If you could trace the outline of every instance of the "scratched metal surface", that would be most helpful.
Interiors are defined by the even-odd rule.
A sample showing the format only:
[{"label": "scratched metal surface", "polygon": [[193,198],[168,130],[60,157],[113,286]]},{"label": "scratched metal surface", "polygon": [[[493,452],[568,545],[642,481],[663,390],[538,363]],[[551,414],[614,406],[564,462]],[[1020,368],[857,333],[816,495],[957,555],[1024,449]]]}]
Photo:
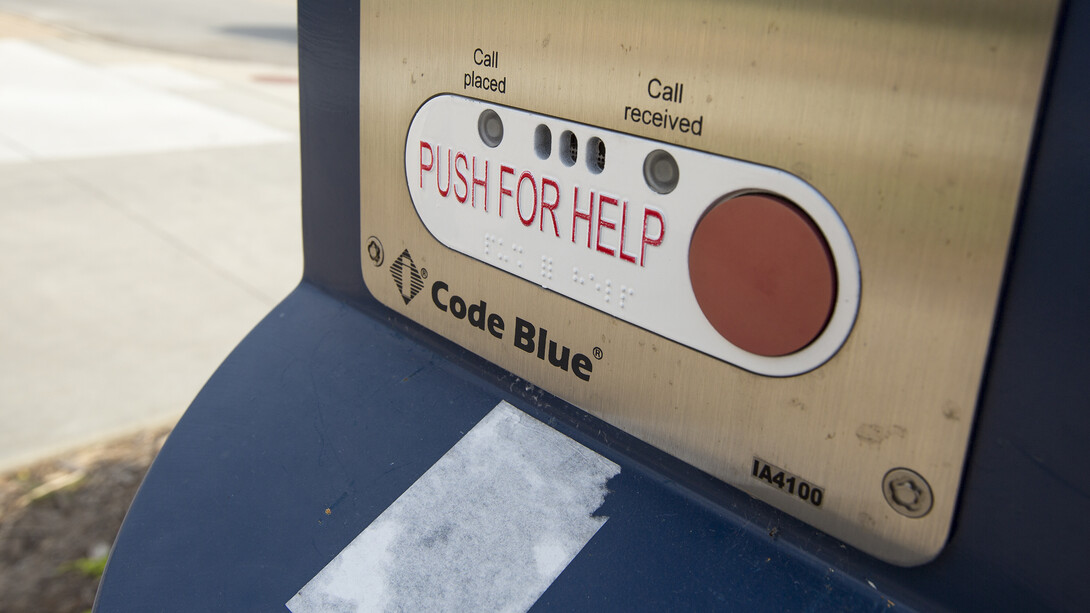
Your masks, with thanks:
[{"label": "scratched metal surface", "polygon": [[[361,18],[361,237],[379,236],[391,260],[407,248],[417,264],[471,303],[484,299],[495,312],[527,318],[579,352],[603,351],[591,382],[583,382],[448,315],[425,298],[405,304],[386,266],[376,267],[361,253],[363,277],[374,297],[397,311],[588,411],[745,491],[892,563],[914,566],[933,558],[945,542],[954,508],[1056,10],[1053,2],[742,2],[728,3],[581,2],[440,4],[426,2],[364,3]],[[405,130],[422,102],[440,92],[453,92],[785,169],[810,182],[837,208],[857,246],[862,273],[862,301],[853,333],[833,360],[807,374],[780,380],[753,375],[523,281],[443,247],[421,226],[405,189]],[[647,103],[650,77],[684,84],[685,100],[670,110],[704,120],[700,136],[625,121],[623,107]],[[882,495],[882,477],[894,467],[909,467],[925,477],[933,491],[934,508],[921,519],[895,513]],[[751,477],[754,455],[826,489],[819,509]],[[505,93],[463,87],[467,71],[505,79]],[[498,67],[477,66],[472,59],[476,48],[498,53]],[[639,291],[655,291],[651,280]]]}]

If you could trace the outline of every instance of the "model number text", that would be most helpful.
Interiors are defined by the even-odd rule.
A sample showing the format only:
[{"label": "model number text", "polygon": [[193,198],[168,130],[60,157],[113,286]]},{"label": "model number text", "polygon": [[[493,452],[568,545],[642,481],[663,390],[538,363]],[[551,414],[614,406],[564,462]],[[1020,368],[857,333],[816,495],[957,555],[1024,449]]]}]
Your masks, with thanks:
[{"label": "model number text", "polygon": [[820,507],[823,503],[824,493],[823,489],[803,479],[780,468],[770,464],[755,456],[753,457],[752,476],[786,493],[809,503],[816,507]]}]

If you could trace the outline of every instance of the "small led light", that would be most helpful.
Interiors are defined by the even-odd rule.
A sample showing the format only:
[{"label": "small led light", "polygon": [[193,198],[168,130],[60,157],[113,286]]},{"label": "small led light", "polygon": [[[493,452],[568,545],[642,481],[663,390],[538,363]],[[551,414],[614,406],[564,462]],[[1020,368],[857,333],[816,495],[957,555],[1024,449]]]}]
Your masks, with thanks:
[{"label": "small led light", "polygon": [[504,131],[503,123],[498,114],[493,109],[487,109],[479,115],[478,126],[478,132],[483,142],[490,148],[494,148],[502,142]]},{"label": "small led light", "polygon": [[668,194],[676,188],[679,178],[679,168],[673,157],[667,152],[663,150],[655,150],[648,154],[644,161],[643,170],[647,185],[654,191],[661,194]]}]

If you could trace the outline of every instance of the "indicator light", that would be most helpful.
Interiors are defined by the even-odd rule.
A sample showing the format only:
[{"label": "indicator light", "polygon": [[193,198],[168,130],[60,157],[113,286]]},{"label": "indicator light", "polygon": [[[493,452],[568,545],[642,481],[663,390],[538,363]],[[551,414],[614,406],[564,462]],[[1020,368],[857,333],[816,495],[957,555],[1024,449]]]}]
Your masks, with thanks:
[{"label": "indicator light", "polygon": [[643,167],[644,178],[648,186],[654,191],[660,194],[668,194],[676,188],[679,178],[679,167],[672,155],[660,149],[653,151],[646,156]]},{"label": "indicator light", "polygon": [[480,115],[478,121],[478,131],[481,139],[488,147],[493,148],[497,147],[503,140],[504,132],[503,122],[498,115],[493,109],[486,109]]}]

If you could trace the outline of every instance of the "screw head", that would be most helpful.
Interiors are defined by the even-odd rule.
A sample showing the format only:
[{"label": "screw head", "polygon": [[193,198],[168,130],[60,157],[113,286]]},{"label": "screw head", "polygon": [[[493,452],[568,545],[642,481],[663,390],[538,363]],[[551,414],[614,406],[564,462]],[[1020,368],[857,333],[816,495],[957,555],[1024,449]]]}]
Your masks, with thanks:
[{"label": "screw head", "polygon": [[384,260],[384,253],[382,245],[378,238],[374,236],[370,236],[366,244],[367,256],[372,262],[375,267],[381,266]]},{"label": "screw head", "polygon": [[933,506],[932,490],[927,482],[918,472],[905,468],[894,468],[886,473],[883,480],[883,493],[887,502],[896,511],[902,515],[912,518],[919,518],[928,514]]}]

